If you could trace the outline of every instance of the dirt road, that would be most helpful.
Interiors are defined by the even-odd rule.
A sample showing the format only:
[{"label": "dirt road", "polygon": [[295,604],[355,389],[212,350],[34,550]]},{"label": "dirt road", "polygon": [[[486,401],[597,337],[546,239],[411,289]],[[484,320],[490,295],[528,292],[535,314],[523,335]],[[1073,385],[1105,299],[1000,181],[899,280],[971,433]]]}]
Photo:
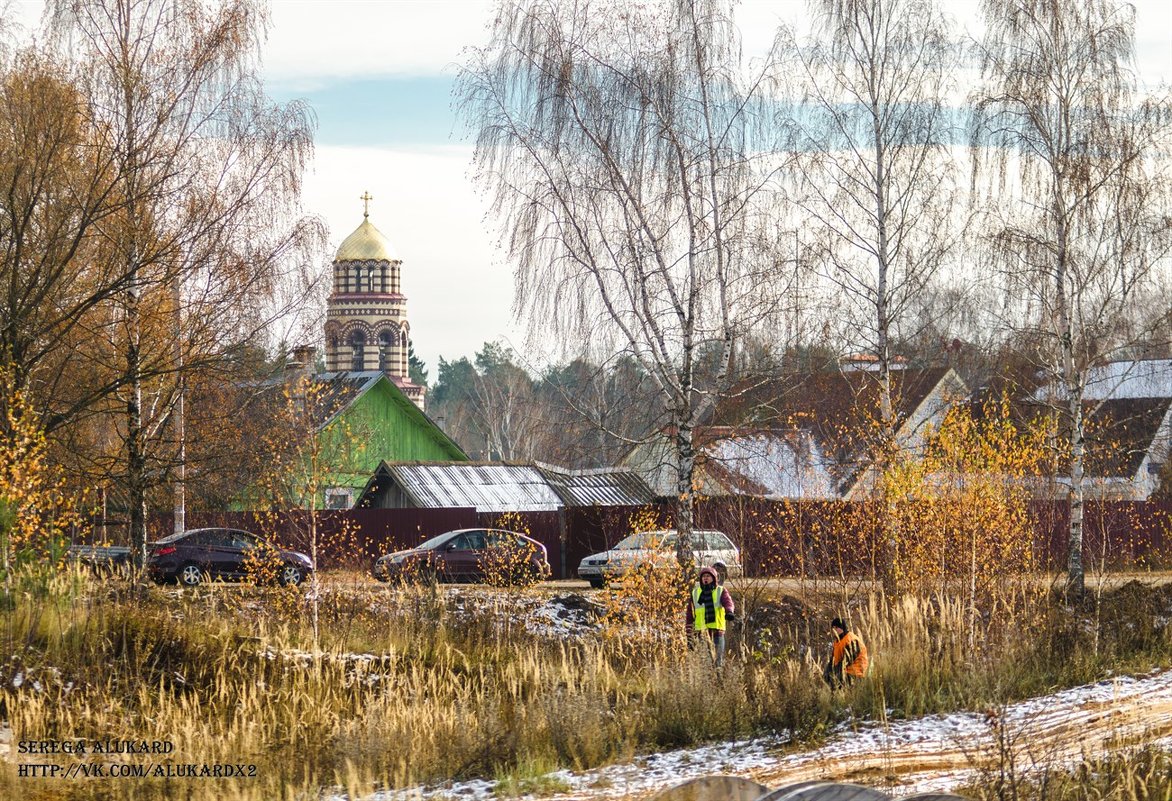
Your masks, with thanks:
[{"label": "dirt road", "polygon": [[898,722],[853,733],[843,733],[819,750],[785,756],[751,774],[757,780],[772,787],[805,779],[833,779],[915,790],[948,789],[981,770],[1011,764],[1020,772],[1048,765],[1073,764],[1089,756],[1099,756],[1117,749],[1172,736],[1172,672],[1162,672],[1140,679],[1126,679],[1082,687],[979,714],[958,714]]}]

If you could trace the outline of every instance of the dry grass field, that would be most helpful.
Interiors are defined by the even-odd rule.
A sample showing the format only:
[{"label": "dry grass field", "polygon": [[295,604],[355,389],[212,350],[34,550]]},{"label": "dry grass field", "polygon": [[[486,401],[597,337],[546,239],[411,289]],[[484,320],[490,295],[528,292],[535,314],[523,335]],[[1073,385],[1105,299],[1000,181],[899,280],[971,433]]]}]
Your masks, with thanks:
[{"label": "dry grass field", "polygon": [[[649,617],[652,608],[674,610],[633,594],[653,587],[590,591],[566,582],[505,589],[454,586],[394,588],[356,573],[325,574],[316,603],[319,626],[314,640],[312,590],[213,584],[191,590],[140,585],[73,572],[33,572],[18,575],[11,602],[0,611],[0,711],[10,743],[0,767],[0,797],[30,799],[303,799],[328,787],[357,798],[376,790],[450,779],[489,778],[505,792],[559,767],[585,769],[664,749],[773,733],[789,743],[816,743],[843,719],[886,719],[991,706],[1090,681],[1109,671],[1147,670],[1172,663],[1172,586],[1131,580],[1075,607],[1041,593],[1027,616],[982,619],[978,638],[963,603],[947,597],[907,597],[891,604],[868,592],[815,591],[772,581],[732,583],[741,606],[728,667],[718,679],[702,653],[687,650],[681,620]],[[56,780],[19,777],[12,742],[81,738],[172,742],[174,753],[156,763],[255,765],[255,776],[195,780],[159,777]],[[832,694],[822,685],[819,667],[826,650],[825,619],[845,605],[876,656],[872,678],[848,694]],[[109,761],[142,764],[141,756],[120,756]]]}]

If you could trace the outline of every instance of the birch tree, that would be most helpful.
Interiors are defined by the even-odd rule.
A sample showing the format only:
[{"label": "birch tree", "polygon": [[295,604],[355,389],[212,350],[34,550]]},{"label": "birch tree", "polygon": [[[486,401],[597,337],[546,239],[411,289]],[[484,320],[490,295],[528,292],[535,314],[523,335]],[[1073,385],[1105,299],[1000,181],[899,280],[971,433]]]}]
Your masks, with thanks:
[{"label": "birch tree", "polygon": [[[1169,307],[1158,264],[1167,255],[1169,226],[1166,163],[1169,143],[1166,122],[1172,109],[1163,97],[1139,94],[1129,67],[1134,52],[1134,13],[1130,6],[1108,0],[984,0],[987,32],[981,50],[984,84],[976,102],[973,151],[991,199],[986,210],[988,239],[1005,294],[1006,323],[1031,344],[1029,355],[1052,387],[1046,398],[1059,414],[1065,441],[1062,455],[1069,481],[1068,588],[1076,596],[1084,591],[1083,539],[1084,466],[1087,412],[1084,401],[1088,372],[1096,363],[1135,353],[1166,320]],[[1155,296],[1165,297],[1158,314],[1141,314]]]},{"label": "birch tree", "polygon": [[893,336],[910,336],[925,292],[940,272],[956,240],[959,221],[954,217],[954,166],[948,149],[956,134],[955,116],[945,105],[959,48],[939,8],[930,0],[810,0],[814,34],[802,44],[783,28],[777,46],[793,102],[785,107],[782,122],[792,133],[792,146],[801,156],[795,162],[798,201],[803,213],[802,246],[830,286],[834,315],[852,328],[849,339],[877,359],[879,453],[887,456],[894,445],[895,419],[891,380]]},{"label": "birch tree", "polygon": [[182,373],[220,359],[235,344],[248,339],[280,310],[271,301],[281,295],[283,270],[303,264],[305,249],[320,239],[317,225],[296,217],[301,175],[312,144],[310,119],[301,105],[275,106],[266,99],[257,76],[257,55],[266,25],[266,6],[249,0],[228,0],[210,5],[194,0],[52,0],[49,27],[61,49],[73,57],[93,117],[108,138],[121,208],[102,228],[103,257],[118,265],[128,280],[104,334],[119,363],[103,397],[117,397],[123,408],[121,424],[131,544],[137,561],[145,552],[145,497],[152,478],[150,441],[173,423]]},{"label": "birch tree", "polygon": [[[623,352],[636,359],[655,384],[662,432],[670,436],[677,475],[678,557],[690,563],[696,451],[693,434],[712,398],[725,387],[735,341],[769,316],[779,284],[770,248],[769,188],[774,169],[762,146],[761,81],[746,80],[729,6],[719,0],[686,0],[620,4],[574,0],[501,0],[488,45],[472,50],[460,78],[462,109],[477,136],[474,164],[478,180],[489,195],[505,251],[516,268],[516,308],[535,334],[559,338],[579,352],[584,341],[601,352]],[[712,386],[702,392],[696,381],[696,355],[705,346],[717,347],[719,368]]]}]

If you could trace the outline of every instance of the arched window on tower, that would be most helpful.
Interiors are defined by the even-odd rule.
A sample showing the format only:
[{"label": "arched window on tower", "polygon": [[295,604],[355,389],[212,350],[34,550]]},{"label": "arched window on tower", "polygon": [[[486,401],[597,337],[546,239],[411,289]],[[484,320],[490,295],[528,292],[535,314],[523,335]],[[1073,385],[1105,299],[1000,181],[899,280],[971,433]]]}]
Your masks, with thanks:
[{"label": "arched window on tower", "polygon": [[409,361],[408,355],[409,351],[409,340],[406,330],[400,330],[400,370],[402,376],[409,379],[410,376]]},{"label": "arched window on tower", "polygon": [[383,371],[387,371],[391,369],[391,350],[393,342],[393,337],[390,331],[384,331],[379,334],[379,370]]},{"label": "arched window on tower", "polygon": [[366,338],[364,332],[360,330],[355,330],[351,335],[350,339],[351,353],[351,370],[356,371],[360,371],[364,370],[365,353]]}]

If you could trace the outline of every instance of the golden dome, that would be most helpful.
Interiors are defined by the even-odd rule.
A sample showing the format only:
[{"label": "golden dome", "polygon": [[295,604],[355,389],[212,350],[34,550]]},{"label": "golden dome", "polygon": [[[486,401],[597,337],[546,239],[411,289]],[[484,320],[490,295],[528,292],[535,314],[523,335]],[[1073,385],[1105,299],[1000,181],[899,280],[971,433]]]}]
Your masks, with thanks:
[{"label": "golden dome", "polygon": [[368,219],[364,218],[363,222],[341,244],[336,254],[335,261],[361,261],[374,260],[401,261],[390,242]]}]

